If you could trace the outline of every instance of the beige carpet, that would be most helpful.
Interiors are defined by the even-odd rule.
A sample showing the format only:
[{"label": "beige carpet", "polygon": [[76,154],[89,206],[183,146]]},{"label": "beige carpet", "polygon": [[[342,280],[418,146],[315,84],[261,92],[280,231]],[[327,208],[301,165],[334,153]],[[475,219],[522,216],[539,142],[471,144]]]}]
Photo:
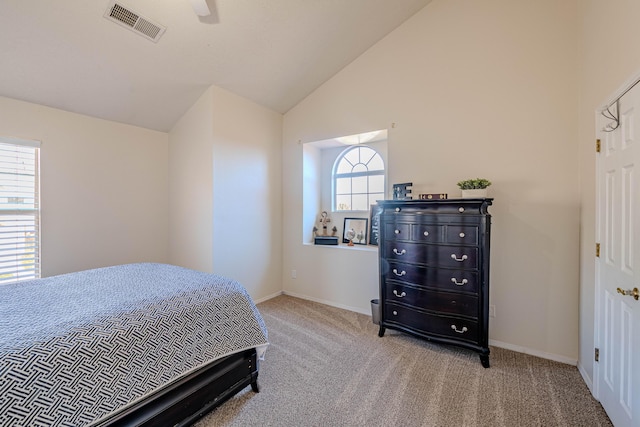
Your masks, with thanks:
[{"label": "beige carpet", "polygon": [[382,339],[377,336],[378,327],[367,316],[287,296],[281,296],[257,305],[269,328],[270,347],[260,368],[259,381],[261,392],[255,395],[248,387],[198,423],[197,427],[233,426],[611,426],[610,422],[599,403],[593,399],[575,367],[493,347],[490,356],[491,368],[484,369],[475,353],[453,347],[432,344],[389,329]]}]

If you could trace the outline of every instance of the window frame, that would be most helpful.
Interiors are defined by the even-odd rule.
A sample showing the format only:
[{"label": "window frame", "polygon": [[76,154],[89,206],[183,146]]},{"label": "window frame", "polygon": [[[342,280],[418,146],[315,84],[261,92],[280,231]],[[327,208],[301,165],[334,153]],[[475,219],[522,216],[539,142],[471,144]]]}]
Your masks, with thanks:
[{"label": "window frame", "polygon": [[[384,158],[380,152],[371,146],[364,144],[357,144],[344,149],[335,159],[331,173],[331,203],[333,212],[369,212],[369,206],[373,203],[367,203],[368,206],[364,209],[339,209],[337,197],[340,196],[349,195],[351,203],[350,206],[353,207],[353,198],[354,194],[361,195],[366,195],[367,199],[373,194],[379,194],[384,198],[386,183],[386,167]],[[382,186],[381,191],[370,192],[370,183],[368,178],[366,185],[366,193],[354,193],[352,187],[350,193],[337,194],[337,183],[338,179],[345,178],[371,177],[372,176],[382,176]],[[365,167],[376,157],[380,158],[383,168],[378,170],[373,171],[366,169],[368,171],[340,173],[337,172],[342,161],[346,161],[355,166],[362,163]],[[354,165],[349,160],[344,158],[349,152],[363,148],[367,148],[375,153],[365,164],[360,162]]]},{"label": "window frame", "polygon": [[[13,147],[16,151],[16,158],[18,158],[19,148],[26,149],[30,148],[34,151],[26,153],[32,155],[33,167],[33,192],[29,184],[26,192],[8,192],[0,197],[0,218],[8,216],[7,222],[11,221],[14,225],[7,225],[8,233],[24,232],[26,237],[28,232],[33,232],[33,239],[19,243],[6,240],[0,240],[0,248],[6,249],[8,259],[0,264],[0,286],[12,283],[16,283],[26,280],[37,279],[41,277],[41,208],[40,195],[41,191],[40,172],[40,141],[27,140],[0,136],[0,145],[9,150]],[[19,256],[26,253],[32,263],[28,264],[29,268],[20,268]],[[33,199],[33,208],[12,207],[12,205],[23,203],[26,198]],[[21,217],[26,217],[28,221],[32,221],[33,225],[26,226],[17,224]],[[5,166],[10,164],[5,160],[0,165]],[[7,200],[3,206],[2,199],[6,198]],[[4,274],[13,276],[1,278]],[[13,176],[21,176],[16,171]],[[15,258],[12,263],[11,257]]]}]

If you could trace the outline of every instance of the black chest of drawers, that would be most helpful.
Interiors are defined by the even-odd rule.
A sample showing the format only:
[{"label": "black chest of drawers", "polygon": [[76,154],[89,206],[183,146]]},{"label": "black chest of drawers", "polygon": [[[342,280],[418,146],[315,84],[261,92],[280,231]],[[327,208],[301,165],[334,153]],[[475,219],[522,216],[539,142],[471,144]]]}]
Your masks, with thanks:
[{"label": "black chest of drawers", "polygon": [[379,337],[383,336],[386,328],[398,330],[436,342],[458,345],[479,353],[481,362],[485,369],[489,367],[488,327],[489,301],[489,269],[491,217],[487,207],[493,203],[491,198],[474,199],[422,200],[399,201],[391,200],[377,202],[381,208],[379,245],[380,293],[381,315]]}]

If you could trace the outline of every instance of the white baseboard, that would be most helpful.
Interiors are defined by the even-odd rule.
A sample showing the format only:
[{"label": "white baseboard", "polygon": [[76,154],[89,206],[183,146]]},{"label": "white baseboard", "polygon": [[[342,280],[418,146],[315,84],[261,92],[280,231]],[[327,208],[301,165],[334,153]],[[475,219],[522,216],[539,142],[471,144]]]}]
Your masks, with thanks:
[{"label": "white baseboard", "polygon": [[573,366],[577,366],[577,359],[573,359],[568,357],[551,353],[541,351],[517,345],[506,343],[500,341],[489,339],[489,345],[506,349],[550,360],[571,365]]},{"label": "white baseboard", "polygon": [[280,291],[275,293],[257,300],[254,300],[254,303],[257,304],[271,299],[281,295],[285,292],[281,291]]},{"label": "white baseboard", "polygon": [[591,393],[592,395],[594,394],[593,383],[591,378],[589,377],[582,364],[578,362],[577,366],[578,370]]},{"label": "white baseboard", "polygon": [[283,294],[286,295],[315,302],[334,307],[351,311],[371,316],[371,311],[364,309],[340,304],[330,301],[311,297],[304,295],[291,292],[287,291],[283,291]]}]

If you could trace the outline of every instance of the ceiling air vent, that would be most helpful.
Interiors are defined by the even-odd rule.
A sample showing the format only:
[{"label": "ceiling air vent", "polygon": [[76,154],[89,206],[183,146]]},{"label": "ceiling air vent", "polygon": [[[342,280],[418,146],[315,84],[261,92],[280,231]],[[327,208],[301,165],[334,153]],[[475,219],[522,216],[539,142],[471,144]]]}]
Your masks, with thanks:
[{"label": "ceiling air vent", "polygon": [[115,1],[111,1],[104,15],[104,17],[152,41],[157,42],[164,32],[165,32],[166,28],[157,24],[133,11],[131,9],[120,4]]}]

